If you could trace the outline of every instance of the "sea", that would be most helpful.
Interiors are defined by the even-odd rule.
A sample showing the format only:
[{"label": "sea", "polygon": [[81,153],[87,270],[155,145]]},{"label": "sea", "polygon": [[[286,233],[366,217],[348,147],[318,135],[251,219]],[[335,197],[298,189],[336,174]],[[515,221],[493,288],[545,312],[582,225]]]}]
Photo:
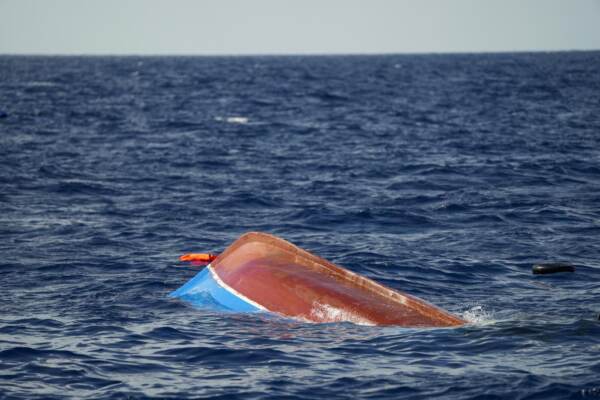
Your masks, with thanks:
[{"label": "sea", "polygon": [[[600,51],[539,53],[216,57],[0,56],[0,399],[600,399]],[[178,262],[184,252],[221,252],[239,236],[250,231],[267,232],[394,289],[420,297],[470,321],[464,327],[435,329],[365,326],[343,323],[314,324],[255,314],[239,314],[195,307],[167,296],[203,268]],[[570,263],[576,271],[534,276],[532,265],[553,262]]]}]

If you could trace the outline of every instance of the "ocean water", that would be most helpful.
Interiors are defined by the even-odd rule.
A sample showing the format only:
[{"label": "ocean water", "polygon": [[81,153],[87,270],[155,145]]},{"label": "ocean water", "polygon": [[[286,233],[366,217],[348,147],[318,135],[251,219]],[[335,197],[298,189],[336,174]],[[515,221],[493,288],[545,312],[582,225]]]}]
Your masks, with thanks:
[{"label": "ocean water", "polygon": [[[338,399],[502,399],[600,398],[600,52],[517,54],[284,57],[0,57],[0,399],[106,398]],[[273,233],[336,263],[389,286],[420,297],[468,319],[469,325],[455,329],[414,329],[333,324],[305,324],[282,319],[198,309],[166,296],[199,270],[177,262],[182,252],[219,252],[247,230]],[[576,264],[576,272],[544,276],[530,274],[533,263],[560,261]]]}]

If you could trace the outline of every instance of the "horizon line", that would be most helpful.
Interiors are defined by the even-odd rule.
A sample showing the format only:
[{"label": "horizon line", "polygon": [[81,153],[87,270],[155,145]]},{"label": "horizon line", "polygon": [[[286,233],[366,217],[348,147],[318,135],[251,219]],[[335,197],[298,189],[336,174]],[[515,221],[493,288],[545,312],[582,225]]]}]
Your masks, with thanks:
[{"label": "horizon line", "polygon": [[552,53],[599,52],[600,48],[588,48],[582,49],[575,48],[571,49],[544,49],[522,50],[484,50],[462,51],[428,51],[406,52],[298,52],[280,53],[276,52],[254,53],[193,53],[189,52],[173,53],[147,53],[143,52],[121,53],[100,52],[86,53],[55,53],[49,52],[13,53],[9,52],[5,53],[0,52],[0,57],[7,56],[40,57],[209,57],[213,58],[220,57],[297,57],[358,56],[384,56],[423,55],[458,55],[499,54]]}]

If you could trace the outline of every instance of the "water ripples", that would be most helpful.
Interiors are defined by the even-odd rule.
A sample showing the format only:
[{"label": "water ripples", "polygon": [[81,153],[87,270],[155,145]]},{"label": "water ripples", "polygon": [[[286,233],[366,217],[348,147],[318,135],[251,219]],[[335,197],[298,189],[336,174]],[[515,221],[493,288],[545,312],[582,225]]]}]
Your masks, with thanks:
[{"label": "water ripples", "polygon": [[[0,398],[276,398],[305,399],[324,398],[592,398],[598,392],[598,284],[600,160],[598,52],[585,53],[421,56],[212,58],[0,57],[0,253]],[[166,296],[198,271],[176,263],[179,254],[191,251],[220,251],[241,234],[253,229],[277,234],[319,255],[394,288],[418,296],[463,316],[470,323],[460,329],[414,329],[366,327],[349,324],[305,324],[265,315],[243,315],[196,309]],[[563,260],[576,264],[577,273],[542,277],[530,275],[532,263]]]}]

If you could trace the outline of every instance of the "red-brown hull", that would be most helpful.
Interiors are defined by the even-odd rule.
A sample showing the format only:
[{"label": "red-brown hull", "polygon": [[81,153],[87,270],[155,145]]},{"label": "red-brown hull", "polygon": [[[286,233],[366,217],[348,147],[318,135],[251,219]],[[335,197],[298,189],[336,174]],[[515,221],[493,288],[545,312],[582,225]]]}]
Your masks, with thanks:
[{"label": "red-brown hull", "polygon": [[223,283],[246,298],[267,310],[284,316],[311,322],[334,322],[347,321],[361,324],[378,325],[394,325],[410,327],[446,327],[463,325],[465,321],[439,308],[412,296],[395,291],[364,277],[358,275],[307,252],[283,240],[271,235],[253,232],[242,236],[217,257],[211,265],[214,272]]}]

